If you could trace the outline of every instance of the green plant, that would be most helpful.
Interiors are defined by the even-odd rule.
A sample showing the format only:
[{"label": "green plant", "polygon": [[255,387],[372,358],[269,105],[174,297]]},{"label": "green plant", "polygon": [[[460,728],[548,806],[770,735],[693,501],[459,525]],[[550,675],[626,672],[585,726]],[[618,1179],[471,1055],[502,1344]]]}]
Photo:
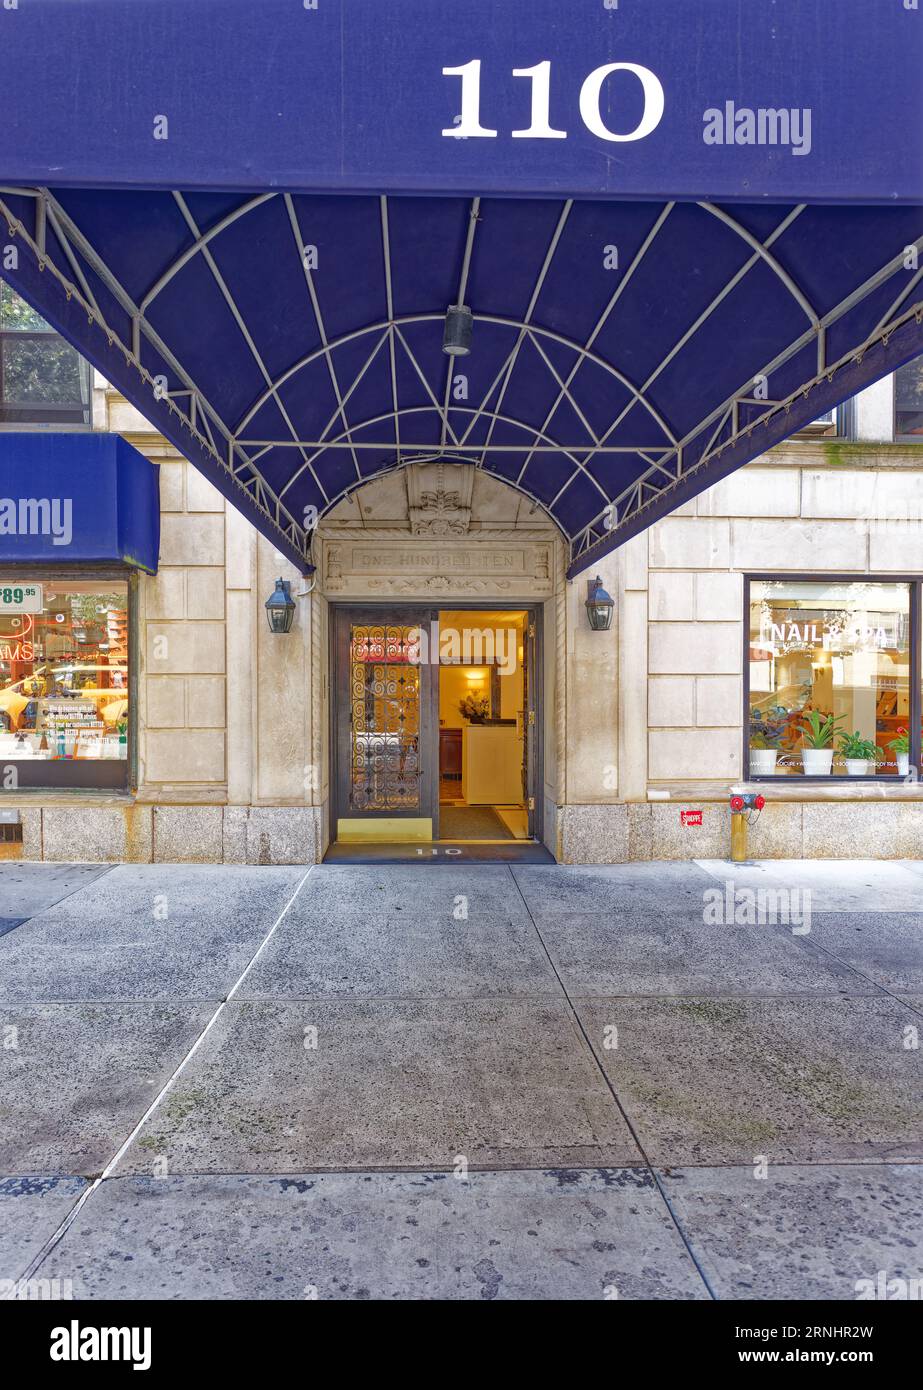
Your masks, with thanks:
[{"label": "green plant", "polygon": [[839,732],[837,736],[840,755],[846,759],[877,763],[880,759],[882,753],[874,742],[862,736],[858,730],[850,734]]},{"label": "green plant", "polygon": [[909,753],[909,731],[905,728],[898,728],[896,737],[888,743],[888,747],[896,753],[901,754]]},{"label": "green plant", "polygon": [[811,710],[804,713],[801,728],[803,741],[806,747],[814,749],[825,749],[831,746],[835,736],[839,735],[840,731],[837,727],[846,716],[835,716],[831,713],[825,715],[815,710]]}]

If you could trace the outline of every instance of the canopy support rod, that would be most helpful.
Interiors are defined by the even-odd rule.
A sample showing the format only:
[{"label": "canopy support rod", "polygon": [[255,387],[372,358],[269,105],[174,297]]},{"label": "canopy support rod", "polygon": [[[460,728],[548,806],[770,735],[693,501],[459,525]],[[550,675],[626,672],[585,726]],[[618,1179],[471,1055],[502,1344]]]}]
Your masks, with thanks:
[{"label": "canopy support rod", "polygon": [[[342,407],[336,409],[321,432],[321,441],[325,440],[334,422],[338,418],[365,376],[384,343],[392,338],[391,330],[386,330],[376,343],[361,369],[353,381],[342,401]],[[300,478],[307,467],[311,466],[324,451],[325,445],[322,441],[320,446],[309,445],[299,446],[312,451],[303,465],[288,480],[280,491],[282,497]],[[278,447],[288,447],[288,441],[280,441]],[[346,434],[350,442],[352,436],[350,431]],[[263,449],[258,457],[268,451]],[[352,448],[352,442],[347,446]]]},{"label": "canopy support rod", "polygon": [[[657,367],[639,389],[643,397],[660,375],[751,269],[761,260],[758,250],[736,273],[707,306],[690,327],[680,338],[666,356],[662,358]],[[791,225],[804,209],[803,203],[792,210],[765,240],[762,246],[765,251]],[[630,404],[624,408],[602,436],[604,441],[614,433],[631,408]],[[816,318],[812,318],[812,323],[817,323]]]},{"label": "canopy support rod", "polygon": [[[202,245],[201,253],[231,313],[260,373],[267,385],[271,387],[271,378],[261,355],[236,302],[208,246]],[[202,234],[182,194],[174,191],[173,196],[182,215],[194,237],[201,239]],[[293,439],[297,439],[297,431],[278,393],[274,391],[273,398],[281,416]],[[319,479],[312,469],[312,476],[325,502],[329,499]]]},{"label": "canopy support rod", "polygon": [[[356,440],[302,441],[237,440],[239,447],[259,448],[264,452],[274,448],[293,448],[316,449],[320,452],[330,449],[348,450],[352,448],[363,450],[393,451],[393,441],[384,440],[364,442]],[[608,454],[628,454],[643,457],[641,446],[603,446],[598,452]],[[570,446],[554,443],[536,447],[536,452],[557,453],[572,458],[571,451],[582,446]],[[483,445],[452,444],[447,447],[452,452],[462,451],[475,456],[481,452]],[[525,445],[496,445],[491,446],[491,453],[521,453]],[[537,432],[534,427],[528,427],[510,417],[496,417],[533,433]],[[402,413],[408,414],[426,411],[430,407],[414,407]],[[672,449],[665,452],[665,457],[672,455],[676,452]],[[660,465],[654,464],[654,468],[667,473]],[[378,420],[391,419],[390,412]],[[675,475],[668,473],[671,481],[675,481]],[[256,463],[256,456],[247,462]]]},{"label": "canopy support rod", "polygon": [[448,421],[447,411],[440,405],[426,376],[399,327],[395,325],[393,330],[433,405],[440,417],[443,441],[450,435],[454,446],[459,441]]},{"label": "canopy support rod", "polygon": [[[675,205],[670,201],[662,209],[599,317],[584,346],[588,352],[610,317],[620,299]],[[565,382],[565,387],[569,388],[586,358],[586,353],[581,351]],[[547,430],[563,396],[563,390],[554,401],[543,422],[542,429]],[[521,480],[531,459],[531,454],[526,457],[516,481]],[[667,429],[667,437],[675,444],[675,436]]]},{"label": "canopy support rod", "polygon": [[[759,420],[750,422],[739,432],[750,434],[755,427],[764,424],[782,409],[787,410],[798,396],[806,394],[825,377],[830,380],[841,367],[858,358],[877,340],[919,311],[917,306],[908,310],[898,321],[883,326],[880,322],[862,344],[846,353],[835,364],[829,364],[808,383],[801,386],[785,400],[772,402]],[[720,416],[719,424],[701,458],[687,470],[685,476],[691,476],[732,444],[737,436],[732,436],[715,449],[714,443],[737,399],[745,397],[752,383],[752,376],[734,396],[724,402],[679,443],[684,448]],[[820,327],[825,330],[876,290],[904,264],[907,247],[822,317]],[[757,374],[768,379],[778,368],[804,348],[815,336],[813,329],[806,332]],[[581,537],[604,516],[602,512],[581,533]],[[617,505],[629,494],[630,487],[613,500]],[[923,236],[914,244],[919,252],[923,248]],[[619,525],[626,518],[620,516]]]},{"label": "canopy support rod", "polygon": [[393,410],[396,454],[398,464],[401,459],[399,408],[396,366],[396,352],[392,327],[394,316],[392,272],[388,200],[386,195],[380,198],[380,208],[383,258],[386,296],[386,310],[389,323],[388,339],[390,366],[390,374]]},{"label": "canopy support rod", "polygon": [[[538,272],[517,339],[505,366],[505,371],[495,407],[496,411],[500,412],[526,333],[526,329],[529,324],[573,205],[573,199],[567,199],[564,203],[553,234]],[[488,452],[496,422],[492,421],[484,445],[484,454]],[[475,416],[465,433],[464,438],[468,437],[476,422]]]},{"label": "canopy support rod", "polygon": [[[474,197],[469,208],[467,232],[460,273],[456,304],[460,306],[465,304],[466,293],[475,235],[479,219],[481,197]],[[451,389],[455,367],[454,359],[449,355],[446,365],[446,377],[444,393],[443,415],[441,447],[446,448],[446,437]]]},{"label": "canopy support rod", "polygon": [[[298,249],[299,260],[306,282],[318,330],[326,358],[333,391],[342,415],[344,427],[348,433],[350,427],[343,406],[341,393],[335,367],[330,352],[324,321],[310,267],[308,266],[303,237],[291,194],[284,194],[284,201]],[[353,462],[357,478],[361,478],[357,455],[353,454]],[[273,395],[276,388],[274,384]]]}]

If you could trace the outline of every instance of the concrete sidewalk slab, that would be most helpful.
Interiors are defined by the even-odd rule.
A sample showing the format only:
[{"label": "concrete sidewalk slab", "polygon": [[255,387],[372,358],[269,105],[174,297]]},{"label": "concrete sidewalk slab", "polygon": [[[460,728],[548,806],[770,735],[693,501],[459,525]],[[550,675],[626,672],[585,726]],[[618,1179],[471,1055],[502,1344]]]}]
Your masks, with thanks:
[{"label": "concrete sidewalk slab", "polygon": [[112,871],[111,864],[60,864],[20,862],[0,863],[0,917],[9,918],[28,919]]},{"label": "concrete sidewalk slab", "polygon": [[231,1002],[174,1088],[122,1160],[119,1172],[150,1172],[154,1158],[166,1158],[170,1172],[288,1173],[320,1169],[453,1168],[460,1154],[472,1167],[631,1166],[639,1161],[638,1151],[563,1000],[468,1000],[460,1003],[392,1001]]},{"label": "concrete sidewalk slab", "polygon": [[813,942],[887,989],[895,993],[923,991],[923,912],[880,912],[853,911],[845,913],[816,913],[812,915],[811,936]]},{"label": "concrete sidewalk slab", "polygon": [[70,1176],[29,1175],[13,1177],[0,1177],[0,1281],[18,1280],[67,1215],[87,1185],[85,1178]]},{"label": "concrete sidewalk slab", "polygon": [[58,919],[98,917],[100,921],[153,923],[193,918],[231,929],[236,921],[265,922],[268,927],[278,917],[308,870],[301,867],[253,867],[157,864],[148,865],[122,864],[42,913],[45,919]]},{"label": "concrete sidewalk slab", "polygon": [[647,1170],[472,1173],[467,1183],[441,1173],[308,1174],[279,1179],[235,1176],[109,1179],[92,1197],[43,1269],[50,1275],[67,1270],[77,1299],[193,1298],[206,1299],[428,1300],[699,1299],[709,1296]]},{"label": "concrete sidewalk slab", "polygon": [[579,913],[543,914],[538,918],[541,934],[568,993],[573,996],[614,996],[677,995],[704,996],[847,993],[876,993],[876,987],[816,948],[808,938],[793,936],[790,927],[721,925],[704,924],[701,909],[668,912],[630,906],[621,911],[604,914]]},{"label": "concrete sidewalk slab", "polygon": [[419,997],[453,999],[468,997],[561,995],[561,990],[535,929],[528,919],[495,914],[470,915],[462,920],[412,916],[406,913],[367,915],[350,910],[331,917],[288,914],[242,986],[241,998]]},{"label": "concrete sidewalk slab", "polygon": [[453,915],[463,899],[470,916],[505,915],[528,920],[528,915],[507,865],[447,865],[430,866],[425,874],[416,865],[321,865],[314,870],[292,910],[294,917],[325,915],[345,911],[355,914],[404,916],[449,922],[456,920]]},{"label": "concrete sidewalk slab", "polygon": [[517,866],[512,871],[530,911],[539,921],[544,914],[567,912],[605,913],[644,908],[669,912],[702,909],[704,891],[714,886],[712,877],[694,864],[664,862],[607,866]]},{"label": "concrete sidewalk slab", "polygon": [[857,1301],[882,1270],[887,1280],[919,1281],[923,1275],[923,1167],[912,1165],[782,1166],[771,1164],[764,1180],[756,1178],[753,1168],[674,1168],[660,1175],[665,1191],[686,1238],[718,1298],[770,1300],[828,1299]]},{"label": "concrete sidewalk slab", "polygon": [[5,1006],[2,1011],[3,1030],[15,1029],[15,1046],[0,1048],[0,1172],[10,1174],[94,1174],[100,1172],[119,1148],[204,1027],[212,1006],[137,1003],[123,1006],[50,1004]]},{"label": "concrete sidewalk slab", "polygon": [[222,999],[240,976],[274,922],[271,912],[260,919],[250,914],[220,920],[221,911],[212,904],[203,915],[172,915],[165,922],[137,916],[37,916],[0,941],[0,1002],[96,1001],[117,1003],[136,999]]},{"label": "concrete sidewalk slab", "polygon": [[748,1164],[764,1153],[771,1162],[867,1162],[923,1159],[921,1053],[904,1048],[904,1030],[911,1019],[905,1006],[886,995],[864,997],[575,1000],[576,1010],[649,1159],[655,1164]]},{"label": "concrete sidewalk slab", "polygon": [[923,899],[919,875],[910,871],[904,862],[892,861],[812,860],[769,860],[738,864],[723,860],[696,860],[696,864],[721,885],[730,879],[737,888],[768,889],[787,892],[810,890],[812,913],[853,911],[874,912],[922,911]]}]

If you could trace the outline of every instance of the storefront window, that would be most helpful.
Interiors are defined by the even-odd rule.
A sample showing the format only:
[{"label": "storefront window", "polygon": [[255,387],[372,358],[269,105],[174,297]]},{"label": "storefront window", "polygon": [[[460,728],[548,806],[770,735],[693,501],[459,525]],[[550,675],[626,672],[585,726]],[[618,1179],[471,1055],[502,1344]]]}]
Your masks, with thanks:
[{"label": "storefront window", "polygon": [[749,592],[749,754],[751,775],[908,776],[911,709],[911,584],[897,582],[849,581],[805,582],[783,579],[751,581]]},{"label": "storefront window", "polygon": [[0,767],[5,771],[4,786],[53,785],[127,785],[129,694],[128,634],[128,582],[123,580],[29,580],[0,577]]}]

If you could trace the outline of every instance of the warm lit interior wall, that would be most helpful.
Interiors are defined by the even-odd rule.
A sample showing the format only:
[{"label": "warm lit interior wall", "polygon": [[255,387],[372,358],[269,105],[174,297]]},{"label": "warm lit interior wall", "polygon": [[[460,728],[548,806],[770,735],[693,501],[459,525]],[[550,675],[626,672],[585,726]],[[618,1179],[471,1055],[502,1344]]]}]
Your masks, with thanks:
[{"label": "warm lit interior wall", "polygon": [[[458,728],[466,726],[468,722],[459,711],[458,705],[465,696],[472,693],[488,696],[490,690],[489,669],[485,667],[467,667],[446,665],[440,667],[439,673],[440,707],[439,711],[440,723],[446,728]],[[469,681],[468,676],[476,676],[477,680]]]}]

